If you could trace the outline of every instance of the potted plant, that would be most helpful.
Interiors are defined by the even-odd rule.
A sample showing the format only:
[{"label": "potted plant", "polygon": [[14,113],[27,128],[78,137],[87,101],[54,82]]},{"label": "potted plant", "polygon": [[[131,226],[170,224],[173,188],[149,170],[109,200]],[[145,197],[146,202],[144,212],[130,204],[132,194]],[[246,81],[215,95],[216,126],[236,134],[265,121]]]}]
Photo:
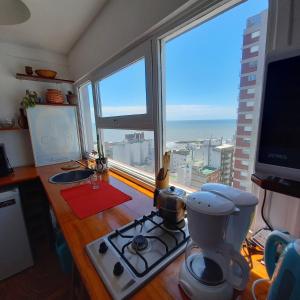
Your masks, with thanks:
[{"label": "potted plant", "polygon": [[26,93],[21,102],[20,115],[18,119],[18,123],[20,127],[24,129],[28,129],[28,121],[26,115],[26,111],[24,111],[30,107],[34,107],[35,105],[38,101],[38,97],[36,92],[34,91],[26,90]]},{"label": "potted plant", "polygon": [[38,101],[38,97],[36,92],[34,91],[26,90],[26,93],[22,100],[21,105],[26,109],[30,107],[34,107],[35,105]]}]

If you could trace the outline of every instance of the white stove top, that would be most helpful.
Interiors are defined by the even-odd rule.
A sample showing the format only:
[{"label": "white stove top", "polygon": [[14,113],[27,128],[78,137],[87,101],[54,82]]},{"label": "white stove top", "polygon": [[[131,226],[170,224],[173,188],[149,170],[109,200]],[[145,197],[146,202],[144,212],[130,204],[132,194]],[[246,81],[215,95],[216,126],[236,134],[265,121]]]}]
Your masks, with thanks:
[{"label": "white stove top", "polygon": [[174,230],[168,230],[163,226],[163,221],[157,214],[157,212],[152,212],[150,215],[142,217],[105,236],[98,239],[92,242],[86,246],[86,250],[94,266],[114,299],[118,300],[127,298],[131,295],[157,273],[184,251],[187,242],[189,238],[187,223],[182,229]]}]

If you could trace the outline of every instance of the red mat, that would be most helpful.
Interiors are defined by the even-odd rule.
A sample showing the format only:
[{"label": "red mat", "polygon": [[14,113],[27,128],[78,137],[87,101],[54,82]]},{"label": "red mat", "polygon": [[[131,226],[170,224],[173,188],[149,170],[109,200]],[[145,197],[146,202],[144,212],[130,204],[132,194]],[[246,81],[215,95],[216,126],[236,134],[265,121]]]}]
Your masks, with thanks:
[{"label": "red mat", "polygon": [[115,188],[109,184],[103,181],[99,181],[100,186],[99,189],[92,189],[91,184],[85,184],[70,188],[61,190],[61,194],[65,200],[69,205],[76,216],[81,219],[85,218],[98,213],[102,211],[113,207],[127,201],[132,200],[131,196],[128,195]]}]

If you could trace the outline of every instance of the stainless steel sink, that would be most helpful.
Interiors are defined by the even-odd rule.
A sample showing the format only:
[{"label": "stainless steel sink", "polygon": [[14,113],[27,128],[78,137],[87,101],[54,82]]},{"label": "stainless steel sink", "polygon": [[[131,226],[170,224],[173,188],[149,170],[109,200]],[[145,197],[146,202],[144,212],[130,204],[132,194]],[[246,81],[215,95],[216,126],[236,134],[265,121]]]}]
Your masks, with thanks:
[{"label": "stainless steel sink", "polygon": [[49,178],[49,182],[52,183],[61,183],[65,184],[79,182],[85,180],[91,176],[94,172],[95,171],[89,170],[72,170],[74,171],[63,172],[56,174]]}]

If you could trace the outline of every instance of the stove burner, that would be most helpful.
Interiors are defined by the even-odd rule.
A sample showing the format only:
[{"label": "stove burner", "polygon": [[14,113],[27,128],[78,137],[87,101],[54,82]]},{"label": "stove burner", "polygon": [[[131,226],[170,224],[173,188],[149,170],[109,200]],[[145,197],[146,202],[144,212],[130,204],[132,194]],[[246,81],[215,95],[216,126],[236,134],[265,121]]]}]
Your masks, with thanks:
[{"label": "stove burner", "polygon": [[180,229],[184,228],[184,227],[186,223],[184,219],[183,220],[175,224],[173,223],[163,222],[163,226],[166,230],[176,232],[176,231],[180,231]]},{"label": "stove burner", "polygon": [[[148,274],[152,270],[160,264],[162,264],[168,257],[173,255],[175,251],[185,245],[189,238],[187,231],[180,228],[185,225],[185,222],[175,225],[172,230],[165,228],[163,220],[159,216],[157,212],[152,212],[149,214],[135,220],[127,226],[108,235],[107,239],[120,256],[122,260],[126,263],[135,275],[140,278]],[[130,260],[131,255],[128,254],[126,250],[135,255],[135,259],[138,259],[139,263],[140,264],[136,265]],[[152,249],[153,245],[160,250],[158,255],[154,257],[152,253],[158,254]],[[115,242],[119,239],[124,240],[120,245]],[[144,263],[144,270],[141,270],[140,263]],[[133,230],[135,234],[131,234]]]},{"label": "stove burner", "polygon": [[141,251],[146,249],[148,246],[148,241],[146,237],[142,235],[138,235],[133,238],[132,243],[131,245],[133,250],[137,251]]}]

